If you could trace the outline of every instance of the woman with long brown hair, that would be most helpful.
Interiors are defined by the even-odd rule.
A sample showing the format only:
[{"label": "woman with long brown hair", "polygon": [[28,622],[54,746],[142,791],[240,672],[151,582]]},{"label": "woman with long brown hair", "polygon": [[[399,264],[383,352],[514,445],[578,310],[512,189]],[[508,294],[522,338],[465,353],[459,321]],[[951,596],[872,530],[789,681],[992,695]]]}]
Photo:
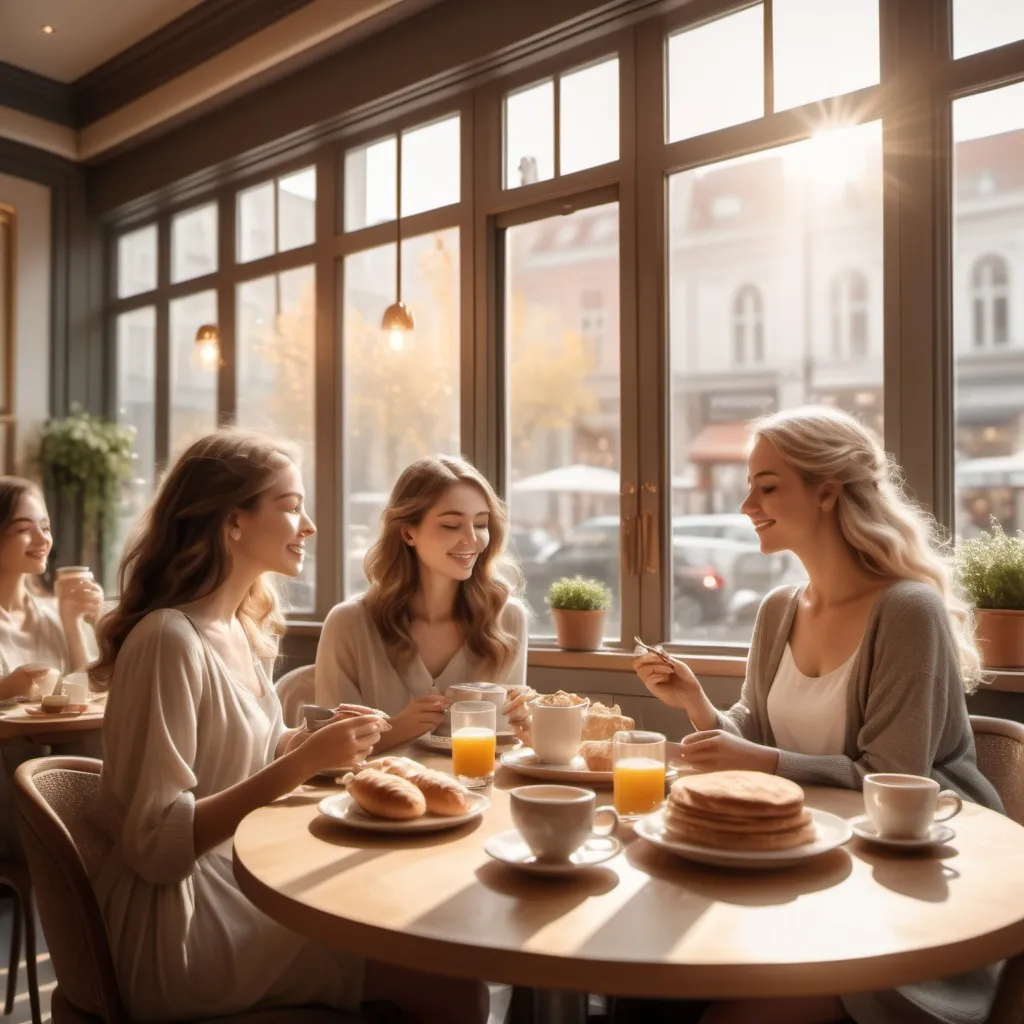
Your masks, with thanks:
[{"label": "woman with long brown hair", "polygon": [[280,704],[266,668],[283,627],[268,573],[296,576],[302,568],[305,542],[316,530],[305,511],[302,479],[290,447],[249,434],[225,430],[198,440],[177,458],[124,556],[120,570],[121,603],[99,624],[100,653],[93,679],[110,689],[104,723],[105,759],[96,816],[111,846],[89,870],[107,928],[122,995],[133,1019],[204,1019],[256,1008],[317,1004],[355,1010],[362,1001],[389,1001],[422,1024],[478,1024],[486,1018],[486,989],[473,982],[451,981],[339,953],[287,930],[258,911],[242,894],[232,877],[231,838],[245,814],[287,793],[324,767],[361,761],[389,728],[385,717],[368,707],[342,706],[331,723],[312,734],[283,728]]},{"label": "woman with long brown hair", "polygon": [[98,620],[103,608],[103,588],[84,575],[61,586],[55,608],[38,599],[34,581],[45,572],[52,545],[50,518],[41,489],[32,481],[18,477],[0,476],[0,699],[26,695],[39,672],[22,666],[49,666],[64,672],[79,671],[85,667],[88,657],[83,627],[89,627]]},{"label": "woman with long brown hair", "polygon": [[342,702],[366,702],[390,714],[392,729],[382,740],[379,750],[394,747],[429,732],[443,720],[448,685],[485,680],[512,687],[524,686],[527,648],[527,615],[524,606],[512,597],[511,562],[505,558],[508,512],[483,476],[466,460],[448,455],[417,459],[399,476],[383,514],[380,536],[365,558],[369,591],[332,609],[323,627],[316,663],[316,702],[329,707]]}]

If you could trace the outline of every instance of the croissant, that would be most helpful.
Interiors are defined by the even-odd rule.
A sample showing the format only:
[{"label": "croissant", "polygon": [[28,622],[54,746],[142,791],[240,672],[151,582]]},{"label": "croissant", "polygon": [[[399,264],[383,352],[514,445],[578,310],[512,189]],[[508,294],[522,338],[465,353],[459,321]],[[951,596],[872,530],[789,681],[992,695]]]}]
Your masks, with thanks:
[{"label": "croissant", "polygon": [[422,793],[426,803],[427,810],[432,813],[447,816],[454,816],[466,813],[470,810],[469,791],[455,779],[441,772],[424,768],[420,773],[413,776],[409,779]]}]

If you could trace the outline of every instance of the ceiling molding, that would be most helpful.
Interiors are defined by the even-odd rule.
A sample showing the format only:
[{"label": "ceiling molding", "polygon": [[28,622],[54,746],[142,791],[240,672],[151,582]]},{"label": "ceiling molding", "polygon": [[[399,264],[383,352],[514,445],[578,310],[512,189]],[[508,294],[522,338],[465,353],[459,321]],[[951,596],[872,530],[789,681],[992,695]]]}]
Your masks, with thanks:
[{"label": "ceiling molding", "polygon": [[72,83],[78,128],[85,126],[109,114],[173,78],[185,73],[308,4],[312,0],[206,0]]},{"label": "ceiling molding", "polygon": [[0,62],[0,104],[33,116],[45,119],[60,125],[76,127],[73,86],[55,80],[4,62]]}]

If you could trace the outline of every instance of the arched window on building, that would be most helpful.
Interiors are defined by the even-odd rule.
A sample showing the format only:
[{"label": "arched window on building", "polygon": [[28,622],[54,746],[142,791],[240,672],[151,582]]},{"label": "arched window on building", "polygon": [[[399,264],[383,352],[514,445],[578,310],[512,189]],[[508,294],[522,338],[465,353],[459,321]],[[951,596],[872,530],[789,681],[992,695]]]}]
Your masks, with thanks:
[{"label": "arched window on building", "polygon": [[976,349],[1007,345],[1009,340],[1009,274],[1006,259],[996,255],[987,255],[978,259],[972,268],[971,285],[973,316],[973,344]]},{"label": "arched window on building", "polygon": [[866,276],[857,270],[844,270],[834,278],[830,288],[830,305],[832,332],[832,355],[839,359],[864,359],[868,352],[868,289]]},{"label": "arched window on building", "polygon": [[763,300],[761,292],[755,285],[746,284],[738,290],[733,301],[733,360],[736,365],[744,365],[748,363],[761,364],[764,360],[764,327]]}]

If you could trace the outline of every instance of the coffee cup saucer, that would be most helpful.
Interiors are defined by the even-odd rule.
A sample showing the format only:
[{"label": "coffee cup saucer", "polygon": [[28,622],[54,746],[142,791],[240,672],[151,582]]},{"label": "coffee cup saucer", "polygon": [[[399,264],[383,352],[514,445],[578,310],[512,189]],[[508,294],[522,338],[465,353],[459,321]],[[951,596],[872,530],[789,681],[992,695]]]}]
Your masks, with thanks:
[{"label": "coffee cup saucer", "polygon": [[867,814],[849,821],[853,834],[861,839],[878,846],[896,850],[917,850],[940,846],[955,838],[956,833],[953,828],[945,824],[937,822],[932,823],[926,836],[918,839],[890,838],[881,836]]},{"label": "coffee cup saucer", "polygon": [[604,863],[619,854],[623,845],[615,836],[592,836],[565,861],[539,861],[516,828],[490,836],[484,845],[484,850],[493,859],[524,871],[540,875],[557,876],[572,875]]}]

